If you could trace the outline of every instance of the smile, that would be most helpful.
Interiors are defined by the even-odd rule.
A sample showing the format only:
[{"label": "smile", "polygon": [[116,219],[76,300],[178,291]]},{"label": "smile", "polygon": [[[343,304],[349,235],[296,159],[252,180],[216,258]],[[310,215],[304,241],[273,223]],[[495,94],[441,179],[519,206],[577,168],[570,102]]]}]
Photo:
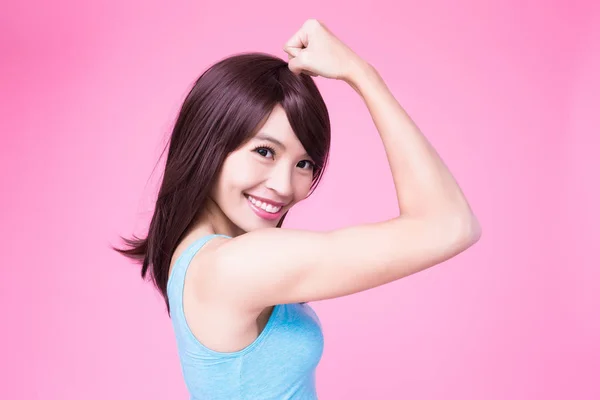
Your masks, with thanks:
[{"label": "smile", "polygon": [[250,206],[255,213],[262,218],[266,219],[271,220],[279,218],[281,214],[282,208],[281,206],[276,206],[256,199],[249,195],[246,195]]}]

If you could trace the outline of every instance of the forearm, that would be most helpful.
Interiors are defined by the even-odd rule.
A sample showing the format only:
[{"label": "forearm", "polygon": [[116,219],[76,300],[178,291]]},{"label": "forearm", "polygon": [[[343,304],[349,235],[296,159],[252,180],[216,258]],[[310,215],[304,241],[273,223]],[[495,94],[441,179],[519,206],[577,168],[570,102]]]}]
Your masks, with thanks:
[{"label": "forearm", "polygon": [[366,63],[353,71],[346,81],[358,92],[366,104],[383,142],[392,173],[401,214],[418,217],[434,217],[447,215],[469,219],[474,218],[468,203],[456,181],[436,151],[395,98],[375,68]]}]

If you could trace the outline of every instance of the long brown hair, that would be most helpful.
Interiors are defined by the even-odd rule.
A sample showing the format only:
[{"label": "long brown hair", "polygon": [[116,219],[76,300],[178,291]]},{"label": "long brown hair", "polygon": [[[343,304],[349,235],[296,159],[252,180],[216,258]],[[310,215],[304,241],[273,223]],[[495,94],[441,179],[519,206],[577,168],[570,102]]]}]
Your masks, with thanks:
[{"label": "long brown hair", "polygon": [[[141,264],[141,277],[145,278],[150,268],[152,281],[163,297],[170,316],[170,309],[166,289],[171,258],[176,248],[202,209],[227,155],[249,140],[262,125],[277,103],[282,106],[293,130],[315,164],[311,194],[317,186],[327,163],[330,145],[330,123],[328,111],[320,93],[312,78],[306,74],[295,75],[289,69],[286,61],[268,54],[255,52],[237,54],[221,60],[211,66],[198,78],[183,102],[168,142],[168,156],[153,215],[149,227],[147,237],[142,239],[133,235],[133,239],[121,238],[129,248],[123,249],[110,246],[116,251]],[[281,227],[287,213],[278,222],[277,227]]]}]

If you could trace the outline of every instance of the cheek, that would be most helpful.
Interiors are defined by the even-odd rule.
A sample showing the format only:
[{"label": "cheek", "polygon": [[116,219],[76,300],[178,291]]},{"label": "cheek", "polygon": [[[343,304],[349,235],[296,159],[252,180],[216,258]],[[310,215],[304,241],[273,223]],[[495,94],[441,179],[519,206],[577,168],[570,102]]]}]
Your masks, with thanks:
[{"label": "cheek", "polygon": [[223,189],[228,192],[235,191],[242,191],[247,190],[249,185],[253,185],[258,177],[260,171],[251,164],[247,156],[242,153],[232,153],[224,164],[222,175],[225,178],[223,182]]},{"label": "cheek", "polygon": [[310,190],[312,183],[312,176],[302,176],[300,177],[299,177],[295,186],[296,197],[299,199],[303,199],[307,196],[310,191]]},{"label": "cheek", "polygon": [[249,168],[247,164],[243,168],[237,169],[231,173],[230,184],[231,182],[230,189],[240,191],[245,191],[253,187],[264,178],[264,173],[260,172],[260,168]]}]

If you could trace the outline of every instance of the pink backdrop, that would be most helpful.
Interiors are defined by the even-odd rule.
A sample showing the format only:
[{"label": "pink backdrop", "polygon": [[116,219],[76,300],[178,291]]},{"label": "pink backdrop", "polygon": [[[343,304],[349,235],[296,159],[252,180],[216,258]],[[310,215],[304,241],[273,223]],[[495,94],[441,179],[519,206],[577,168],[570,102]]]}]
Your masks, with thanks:
[{"label": "pink backdrop", "polygon": [[[600,263],[597,258],[600,191],[598,140],[600,121],[600,5],[596,2],[498,1],[379,1],[359,3],[311,1],[284,5],[278,1],[195,2],[115,1],[99,2],[28,2],[5,4],[0,15],[0,134],[2,278],[0,284],[2,323],[0,346],[0,399],[186,399],[172,329],[157,291],[139,278],[139,268],[107,248],[121,235],[144,234],[160,169],[152,170],[187,88],[211,62],[239,51],[265,51],[285,57],[281,47],[309,16],[321,19],[349,45],[378,68],[401,103],[415,119],[455,174],[483,225],[483,238],[472,249],[441,265],[386,286],[344,298],[313,303],[323,323],[326,349],[316,374],[321,399],[600,399],[600,312]],[[393,217],[396,203],[384,151],[366,108],[345,83],[316,79],[330,109],[333,129],[331,166],[315,195],[288,216],[285,226],[321,230]]]}]

